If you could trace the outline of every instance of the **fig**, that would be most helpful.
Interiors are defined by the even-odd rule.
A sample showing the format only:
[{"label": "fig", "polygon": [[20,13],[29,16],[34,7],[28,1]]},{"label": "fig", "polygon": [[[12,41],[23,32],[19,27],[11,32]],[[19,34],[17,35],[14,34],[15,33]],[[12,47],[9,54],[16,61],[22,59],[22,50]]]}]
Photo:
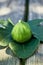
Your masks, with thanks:
[{"label": "fig", "polygon": [[28,23],[21,20],[19,20],[19,21],[13,28],[11,32],[11,35],[13,39],[14,40],[21,43],[25,42],[31,39],[32,35],[32,32],[29,24]]}]

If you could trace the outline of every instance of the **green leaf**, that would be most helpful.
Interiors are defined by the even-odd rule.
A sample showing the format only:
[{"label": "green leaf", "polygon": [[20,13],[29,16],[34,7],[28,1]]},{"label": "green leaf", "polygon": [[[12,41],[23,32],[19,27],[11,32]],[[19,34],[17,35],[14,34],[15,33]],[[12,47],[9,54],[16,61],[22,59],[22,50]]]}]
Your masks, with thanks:
[{"label": "green leaf", "polygon": [[27,23],[29,23],[33,33],[35,37],[39,38],[41,42],[42,41],[43,43],[43,19],[37,19],[35,20],[31,20]]},{"label": "green leaf", "polygon": [[9,18],[6,22],[5,20],[0,20],[0,24],[5,27],[3,28],[4,27],[0,27],[0,46],[7,46],[10,42],[11,35],[10,35],[13,25],[13,24]]},{"label": "green leaf", "polygon": [[[30,57],[34,52],[37,48],[39,44],[40,43],[38,39],[33,37],[32,38],[31,40],[22,44],[20,43],[18,43],[12,39],[11,34],[12,29],[14,25],[10,19],[6,20],[8,21],[2,20],[0,20],[0,25],[1,23],[2,27],[0,27],[0,46],[5,46],[9,45],[9,46],[13,52],[17,57],[25,59],[26,58]],[[4,26],[4,27],[3,28],[3,26]]]},{"label": "green leaf", "polygon": [[30,57],[34,52],[37,48],[40,42],[39,41],[39,40],[33,37],[31,40],[26,43],[22,44],[15,42],[15,41],[9,44],[9,46],[13,52],[17,57],[25,59],[26,58]]},{"label": "green leaf", "polygon": [[14,41],[11,36],[11,32],[14,25],[10,19],[6,20],[8,21],[3,20],[5,21],[1,20],[0,23],[1,25],[5,27],[0,27],[0,46],[5,46],[9,45],[9,46],[13,52],[17,57],[25,59],[26,58],[31,56],[37,48],[39,44],[40,43],[38,39],[33,37],[31,40],[25,43],[21,44]]},{"label": "green leaf", "polygon": [[6,27],[7,26],[8,28],[7,24],[8,26],[8,23],[14,25],[9,17],[8,20],[0,19],[0,25],[1,23],[2,27]]}]

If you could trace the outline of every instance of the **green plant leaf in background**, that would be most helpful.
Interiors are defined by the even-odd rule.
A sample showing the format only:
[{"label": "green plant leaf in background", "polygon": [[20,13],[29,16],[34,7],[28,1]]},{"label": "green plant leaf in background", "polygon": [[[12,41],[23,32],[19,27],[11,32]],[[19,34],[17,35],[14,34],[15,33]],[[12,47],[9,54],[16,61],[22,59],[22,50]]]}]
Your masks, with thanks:
[{"label": "green plant leaf in background", "polygon": [[[0,46],[7,46],[9,44],[11,36],[10,35],[13,25],[13,24],[9,18],[6,22],[5,20],[0,20],[0,25],[1,23],[2,27],[0,27]],[[4,27],[3,28],[3,26],[4,26]]]},{"label": "green plant leaf in background", "polygon": [[34,52],[37,48],[40,43],[39,40],[33,37],[29,42],[22,44],[15,42],[9,44],[9,46],[13,52],[17,57],[25,59],[26,58],[30,57]]},{"label": "green plant leaf in background", "polygon": [[32,30],[34,36],[40,39],[40,41],[42,41],[43,43],[43,19],[37,19],[35,20],[31,20],[27,23],[29,23]]}]

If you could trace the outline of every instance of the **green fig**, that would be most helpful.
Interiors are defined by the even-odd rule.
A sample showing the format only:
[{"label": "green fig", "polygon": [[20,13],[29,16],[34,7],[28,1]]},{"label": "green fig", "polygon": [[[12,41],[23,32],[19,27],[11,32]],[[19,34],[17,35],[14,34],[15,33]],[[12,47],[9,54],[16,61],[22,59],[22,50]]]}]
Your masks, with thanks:
[{"label": "green fig", "polygon": [[30,27],[29,24],[21,20],[19,20],[19,21],[13,28],[11,32],[11,35],[14,41],[15,40],[18,42],[22,43],[27,41],[31,39],[32,35],[32,32]]}]

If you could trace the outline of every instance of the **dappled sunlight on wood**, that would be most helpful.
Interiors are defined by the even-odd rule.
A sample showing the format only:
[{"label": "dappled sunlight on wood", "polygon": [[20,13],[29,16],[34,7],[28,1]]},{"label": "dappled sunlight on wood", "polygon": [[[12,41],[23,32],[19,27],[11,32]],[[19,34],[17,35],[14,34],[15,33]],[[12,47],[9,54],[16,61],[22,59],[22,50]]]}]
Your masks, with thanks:
[{"label": "dappled sunlight on wood", "polygon": [[43,14],[43,6],[41,5],[36,4],[32,4],[31,6],[30,4],[30,10],[38,14]]},{"label": "dappled sunlight on wood", "polygon": [[3,15],[9,14],[11,11],[11,9],[6,7],[4,8],[0,8],[0,16]]},{"label": "dappled sunlight on wood", "polygon": [[0,2],[5,2],[7,0],[0,0]]},{"label": "dappled sunlight on wood", "polygon": [[6,49],[8,48],[3,48],[5,49],[0,49],[0,65],[19,65],[19,59],[16,57],[12,55],[9,55],[12,54],[11,50],[8,50],[8,53],[11,53],[9,54],[6,53]]},{"label": "dappled sunlight on wood", "polygon": [[13,56],[6,54],[6,47],[5,49],[1,49],[0,52],[0,61],[5,60]]}]

